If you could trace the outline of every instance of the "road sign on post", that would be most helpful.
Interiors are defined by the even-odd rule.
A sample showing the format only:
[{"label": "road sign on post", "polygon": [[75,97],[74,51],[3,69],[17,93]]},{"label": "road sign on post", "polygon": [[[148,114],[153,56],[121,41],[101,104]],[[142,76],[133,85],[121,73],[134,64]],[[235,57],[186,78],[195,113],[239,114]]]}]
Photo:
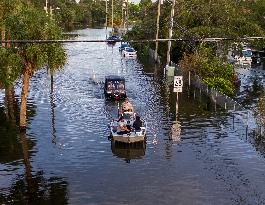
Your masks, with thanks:
[{"label": "road sign on post", "polygon": [[174,87],[173,90],[173,92],[182,92],[182,87]]},{"label": "road sign on post", "polygon": [[183,82],[183,76],[174,76],[174,90],[172,91],[177,92],[182,92]]}]

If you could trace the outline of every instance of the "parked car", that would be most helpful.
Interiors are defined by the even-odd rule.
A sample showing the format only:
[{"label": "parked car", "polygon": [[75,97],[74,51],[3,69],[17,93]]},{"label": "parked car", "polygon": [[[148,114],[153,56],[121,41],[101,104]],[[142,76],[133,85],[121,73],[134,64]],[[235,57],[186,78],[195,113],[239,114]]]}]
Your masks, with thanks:
[{"label": "parked car", "polygon": [[131,47],[125,47],[123,51],[122,52],[122,56],[125,57],[132,58],[136,58],[137,56],[137,51],[135,51],[135,49]]},{"label": "parked car", "polygon": [[243,49],[240,55],[236,55],[235,58],[235,63],[241,65],[246,65],[244,64],[251,65],[252,61],[252,50],[250,48],[246,48],[244,49]]},{"label": "parked car", "polygon": [[255,64],[260,65],[261,62],[260,53],[258,50],[252,50],[252,57],[251,55],[252,60],[252,64]]},{"label": "parked car", "polygon": [[106,98],[111,100],[118,100],[125,99],[126,97],[125,82],[125,78],[120,76],[112,75],[110,75],[105,77],[104,92]]},{"label": "parked car", "polygon": [[121,40],[119,36],[113,35],[109,37],[108,36],[107,43],[110,44],[115,44],[115,43],[120,41]]},{"label": "parked car", "polygon": [[126,43],[122,43],[120,47],[119,46],[119,51],[123,51],[126,47],[128,47],[130,46]]}]

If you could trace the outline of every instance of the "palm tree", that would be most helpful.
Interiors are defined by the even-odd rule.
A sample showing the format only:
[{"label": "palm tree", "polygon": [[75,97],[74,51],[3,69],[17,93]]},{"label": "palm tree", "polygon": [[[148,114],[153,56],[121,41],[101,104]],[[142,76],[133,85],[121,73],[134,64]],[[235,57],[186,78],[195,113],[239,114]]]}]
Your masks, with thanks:
[{"label": "palm tree", "polygon": [[[16,45],[14,44],[10,45],[9,52],[14,55],[19,56],[21,64],[22,84],[21,98],[20,113],[20,123],[19,125],[22,131],[26,128],[26,115],[27,117],[26,109],[30,78],[37,70],[43,68],[43,66],[48,66],[51,71],[52,71],[63,66],[66,59],[66,55],[62,45],[56,43],[42,44],[44,43],[36,44],[38,43],[32,44],[27,43]],[[10,39],[19,40],[43,40],[52,39],[50,40],[62,39],[62,34],[61,30],[52,19],[48,17],[44,11],[40,11],[33,7],[32,4],[25,1],[13,0],[13,5],[17,5],[4,19],[5,32],[9,34]],[[12,73],[14,69],[11,65],[9,73]],[[11,59],[7,55],[6,59]]]}]

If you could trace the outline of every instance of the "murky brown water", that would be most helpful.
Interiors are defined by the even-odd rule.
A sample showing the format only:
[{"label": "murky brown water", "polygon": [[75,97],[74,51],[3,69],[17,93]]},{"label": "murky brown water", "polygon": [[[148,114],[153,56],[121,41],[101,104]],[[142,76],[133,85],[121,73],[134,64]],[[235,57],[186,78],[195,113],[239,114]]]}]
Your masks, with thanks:
[{"label": "murky brown water", "polygon": [[[192,93],[185,88],[178,98],[178,106],[176,106],[177,97],[161,74],[160,69],[150,63],[143,65],[137,60],[128,60],[122,59],[118,50],[119,43],[112,47],[102,43],[74,43],[65,45],[68,55],[68,62],[65,68],[54,74],[53,90],[51,94],[51,79],[45,68],[32,77],[28,108],[30,118],[26,135],[19,135],[5,124],[3,92],[0,97],[0,204],[146,204],[207,204],[265,204],[265,158],[246,137],[245,125],[231,113],[219,109],[215,111],[204,99],[194,100]],[[104,75],[117,74],[125,76],[128,96],[136,111],[148,122],[146,147],[138,146],[127,148],[123,146],[112,146],[108,138],[109,133],[108,124],[117,112],[117,104],[105,101],[101,82],[104,80]],[[81,35],[78,39],[105,39],[105,29],[88,29],[79,31]],[[16,97],[20,90],[19,81],[15,87]]]}]

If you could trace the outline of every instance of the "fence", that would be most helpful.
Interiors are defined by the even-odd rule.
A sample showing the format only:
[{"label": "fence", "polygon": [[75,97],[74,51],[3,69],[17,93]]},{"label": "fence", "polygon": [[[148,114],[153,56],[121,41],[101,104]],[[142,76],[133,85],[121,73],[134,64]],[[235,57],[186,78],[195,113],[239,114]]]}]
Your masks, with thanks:
[{"label": "fence", "polygon": [[184,72],[179,66],[172,62],[171,61],[171,66],[175,66],[175,74],[183,76],[184,87],[188,89],[193,95],[194,100],[200,100],[205,97],[211,100],[214,105],[215,109],[220,108],[227,111],[231,115],[237,120],[241,121],[243,129],[245,129],[245,133],[247,138],[249,132],[253,132],[259,136],[264,136],[265,132],[265,128],[261,124],[258,119],[253,109],[247,109],[242,105],[236,101],[232,98],[218,91],[213,88],[208,87],[207,85],[203,83],[200,77],[189,72]]},{"label": "fence", "polygon": [[[171,61],[170,65],[175,67],[175,74],[183,76],[184,83],[189,89],[193,87],[193,93],[194,99],[198,99],[202,97],[202,95],[207,95],[215,105],[215,109],[217,109],[217,106],[222,108],[230,113],[237,119],[241,121],[245,128],[246,132],[246,138],[250,130],[253,131],[256,135],[264,137],[265,133],[265,128],[259,121],[255,116],[255,111],[250,109],[246,109],[244,106],[237,102],[232,98],[218,91],[213,88],[209,88],[206,84],[203,83],[199,76],[194,75],[190,72],[184,72],[178,65]],[[155,55],[155,50],[149,49],[149,54],[153,59]],[[161,64],[161,56],[158,56],[157,64]]]}]

